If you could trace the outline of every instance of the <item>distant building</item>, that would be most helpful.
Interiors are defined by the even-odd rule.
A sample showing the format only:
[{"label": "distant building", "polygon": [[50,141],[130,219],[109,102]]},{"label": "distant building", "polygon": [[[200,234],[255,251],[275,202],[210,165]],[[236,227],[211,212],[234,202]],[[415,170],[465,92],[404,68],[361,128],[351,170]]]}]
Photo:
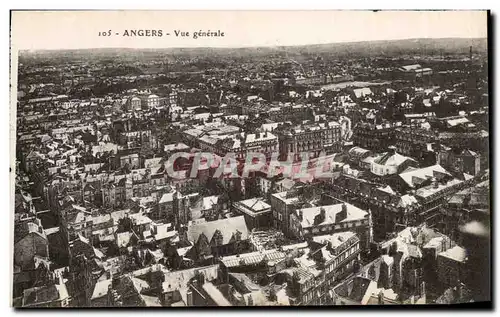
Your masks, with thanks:
[{"label": "distant building", "polygon": [[160,100],[159,96],[153,94],[149,95],[145,94],[140,96],[141,106],[144,109],[150,109],[156,107],[158,107],[160,104]]},{"label": "distant building", "polygon": [[352,89],[352,94],[354,99],[362,99],[368,96],[374,95],[371,89],[367,87],[363,87],[365,88],[358,88]]},{"label": "distant building", "polygon": [[429,76],[433,74],[433,72],[431,68],[423,68],[421,65],[417,64],[413,64],[415,65],[411,65],[401,66],[398,70],[400,71],[404,78],[411,79],[420,78],[425,76]]},{"label": "distant building", "polygon": [[141,110],[142,104],[142,102],[140,98],[135,96],[128,99],[126,104],[127,110],[132,111]]}]

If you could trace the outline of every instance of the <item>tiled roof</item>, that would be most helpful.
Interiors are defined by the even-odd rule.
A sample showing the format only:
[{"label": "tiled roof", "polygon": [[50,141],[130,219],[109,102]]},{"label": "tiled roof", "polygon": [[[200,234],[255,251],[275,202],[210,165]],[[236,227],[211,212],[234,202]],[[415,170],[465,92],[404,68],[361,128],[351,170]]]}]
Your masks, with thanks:
[{"label": "tiled roof", "polygon": [[231,267],[257,264],[265,259],[271,262],[276,261],[282,260],[286,257],[286,253],[273,248],[272,250],[268,250],[260,251],[253,252],[236,255],[222,257],[222,261],[226,267]]}]

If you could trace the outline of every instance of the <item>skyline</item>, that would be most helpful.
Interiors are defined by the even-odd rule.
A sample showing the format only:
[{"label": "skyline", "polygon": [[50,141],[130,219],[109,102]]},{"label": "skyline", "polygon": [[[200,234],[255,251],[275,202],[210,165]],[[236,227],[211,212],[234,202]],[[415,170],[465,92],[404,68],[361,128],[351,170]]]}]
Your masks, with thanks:
[{"label": "skyline", "polygon": [[406,38],[400,39],[378,40],[368,40],[345,42],[312,43],[310,44],[283,45],[257,46],[238,46],[234,47],[228,46],[214,47],[210,46],[176,47],[99,47],[77,48],[71,48],[67,49],[63,48],[59,49],[31,49],[33,50],[20,49],[19,51],[24,53],[41,52],[73,51],[86,50],[166,50],[173,49],[171,50],[180,49],[218,49],[225,50],[223,49],[232,50],[264,48],[267,49],[297,48],[311,46],[333,45],[369,43],[391,42],[406,41],[433,40],[448,40],[452,39],[463,40],[487,40],[487,37],[478,37],[470,38],[456,37],[454,38]]},{"label": "skyline", "polygon": [[[455,38],[487,38],[487,11],[296,11],[13,11],[11,23],[11,46],[20,50],[62,50],[112,48],[150,49],[173,48],[198,48],[207,47],[220,48],[275,47],[397,40]],[[123,31],[134,29],[164,30],[164,37],[123,37]],[[193,39],[192,32],[212,30],[226,32],[224,37],[206,37]],[[175,30],[190,32],[190,36],[182,38],[174,35]],[[112,29],[113,35],[108,37],[99,36],[98,32],[105,32]],[[332,28],[344,32],[331,32]]]}]

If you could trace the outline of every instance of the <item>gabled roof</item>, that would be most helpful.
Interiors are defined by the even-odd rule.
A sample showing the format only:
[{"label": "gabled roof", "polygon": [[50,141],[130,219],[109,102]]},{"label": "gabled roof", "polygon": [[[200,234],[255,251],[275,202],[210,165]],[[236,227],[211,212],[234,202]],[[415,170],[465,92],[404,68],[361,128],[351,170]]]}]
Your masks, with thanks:
[{"label": "gabled roof", "polygon": [[380,165],[389,166],[398,166],[402,164],[406,161],[409,160],[414,161],[413,159],[402,155],[398,153],[392,153],[388,152],[383,154],[383,155],[376,158],[375,158],[373,162]]},{"label": "gabled roof", "polygon": [[95,284],[93,292],[90,300],[95,299],[101,298],[108,295],[108,289],[112,282],[112,279],[106,279],[108,280],[99,281]]},{"label": "gabled roof", "polygon": [[452,175],[443,168],[443,167],[438,164],[422,168],[410,168],[399,174],[400,178],[404,180],[406,184],[410,187],[414,187],[418,185],[419,181],[418,180],[424,181],[429,178],[436,177],[436,178],[446,176],[444,175],[450,176]]},{"label": "gabled roof", "polygon": [[347,217],[340,222],[364,219],[368,214],[367,212],[352,205],[347,203],[345,204],[339,204],[301,209],[302,213],[302,219],[301,224],[303,228],[315,226],[314,223],[315,217],[320,214],[321,209],[325,209],[325,218],[323,222],[317,225],[333,224],[336,223],[336,216],[342,209],[344,205],[346,206],[347,210]]},{"label": "gabled roof", "polygon": [[55,301],[62,300],[68,298],[68,292],[65,283],[61,285],[52,285],[48,286],[36,287],[24,290],[22,304],[24,306],[29,306],[47,304]]},{"label": "gabled roof", "polygon": [[187,236],[189,241],[193,242],[197,242],[201,234],[205,235],[210,242],[215,232],[218,231],[222,233],[223,239],[223,244],[228,244],[233,237],[237,232],[241,233],[241,240],[245,240],[249,238],[248,228],[245,222],[244,216],[240,216],[236,217],[228,218],[214,221],[207,222],[203,222],[192,224],[188,226]]},{"label": "gabled roof", "polygon": [[345,282],[341,284],[334,289],[334,292],[340,296],[347,298],[354,302],[362,304],[366,304],[366,303],[371,295],[371,291],[375,290],[377,286],[377,283],[367,278],[360,276],[356,276],[353,280],[349,282]]},{"label": "gabled roof", "polygon": [[21,240],[25,237],[30,234],[33,234],[38,236],[44,239],[47,239],[46,235],[42,227],[37,224],[33,222],[23,222],[15,225],[14,235],[14,239],[15,243],[19,242]]},{"label": "gabled roof", "polygon": [[128,247],[130,243],[134,238],[137,242],[139,239],[135,233],[131,232],[120,232],[122,233],[117,233],[116,240],[116,242],[119,248]]},{"label": "gabled roof", "polygon": [[458,262],[465,262],[467,258],[467,253],[465,249],[459,246],[454,246],[454,247],[447,250],[443,252],[439,253],[439,255]]}]

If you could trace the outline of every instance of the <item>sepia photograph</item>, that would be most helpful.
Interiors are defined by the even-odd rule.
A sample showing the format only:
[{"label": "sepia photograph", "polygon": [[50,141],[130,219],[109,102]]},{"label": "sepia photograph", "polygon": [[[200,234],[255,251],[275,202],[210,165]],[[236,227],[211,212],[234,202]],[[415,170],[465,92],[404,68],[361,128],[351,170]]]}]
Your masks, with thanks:
[{"label": "sepia photograph", "polygon": [[10,304],[16,308],[175,308],[187,310],[200,307],[321,307],[394,305],[400,307],[492,308],[492,247],[490,200],[490,79],[490,11],[482,10],[387,11],[383,10],[251,11],[63,11],[12,10],[10,24],[10,184]]}]

